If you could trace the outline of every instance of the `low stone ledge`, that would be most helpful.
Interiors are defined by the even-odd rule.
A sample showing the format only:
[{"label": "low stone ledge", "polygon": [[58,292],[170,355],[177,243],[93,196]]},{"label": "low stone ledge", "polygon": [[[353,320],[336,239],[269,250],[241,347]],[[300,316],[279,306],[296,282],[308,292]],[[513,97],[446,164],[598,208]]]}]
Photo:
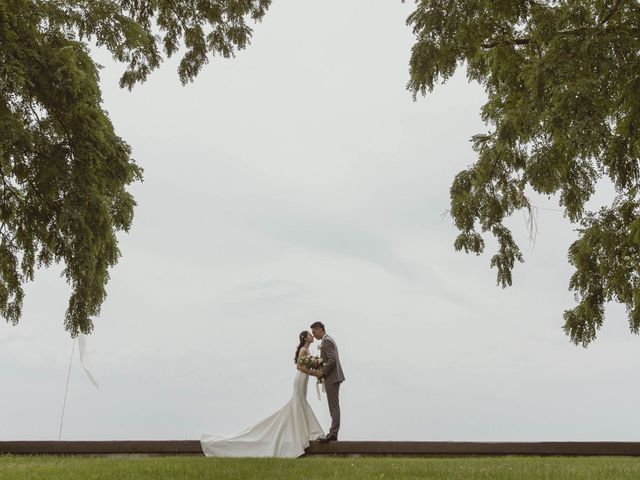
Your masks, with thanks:
[{"label": "low stone ledge", "polygon": [[[312,442],[306,451],[305,456],[339,455],[350,456],[493,456],[516,455],[547,456],[640,456],[640,442],[460,442],[370,441],[339,441],[326,444]],[[126,440],[124,441],[0,441],[0,454],[29,455],[203,455],[199,440],[172,440],[136,441]]]}]

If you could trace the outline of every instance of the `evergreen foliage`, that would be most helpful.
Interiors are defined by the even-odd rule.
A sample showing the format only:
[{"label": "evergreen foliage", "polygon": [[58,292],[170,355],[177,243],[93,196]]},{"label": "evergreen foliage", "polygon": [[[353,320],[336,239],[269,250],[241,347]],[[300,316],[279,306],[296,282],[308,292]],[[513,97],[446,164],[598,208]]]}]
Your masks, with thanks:
[{"label": "evergreen foliage", "polygon": [[[484,250],[483,234],[488,232],[498,240],[498,250],[490,262],[497,270],[497,282],[504,287],[511,285],[513,265],[524,258],[504,220],[517,210],[531,208],[526,192],[530,189],[543,195],[559,194],[559,201],[570,221],[579,224],[579,238],[569,247],[569,262],[576,267],[569,286],[575,292],[577,305],[564,313],[564,329],[574,343],[588,346],[604,322],[604,304],[612,300],[625,304],[632,333],[640,332],[640,221],[639,217],[640,137],[640,4],[634,0],[420,0],[407,21],[417,37],[410,59],[410,80],[408,86],[415,96],[432,90],[437,82],[449,79],[459,66],[466,65],[468,79],[478,81],[485,89],[489,99],[482,109],[482,119],[493,127],[490,132],[472,137],[478,161],[457,175],[451,187],[451,213],[459,232],[454,248],[479,254]],[[584,210],[601,177],[609,177],[617,192],[611,204],[594,213]]]},{"label": "evergreen foliage", "polygon": [[262,19],[271,0],[208,0],[188,1],[152,0],[0,0],[0,315],[13,324],[19,322],[24,296],[23,285],[34,277],[34,269],[57,262],[64,262],[64,275],[72,287],[64,327],[74,336],[80,332],[90,333],[105,297],[109,268],[116,264],[119,254],[116,232],[128,230],[132,221],[135,201],[125,187],[142,179],[142,170],[131,157],[130,147],[115,133],[112,124],[102,107],[97,64],[90,57],[87,42],[92,41],[108,49],[116,60],[128,64],[119,83],[130,89],[138,82],[142,82],[162,62],[162,50],[168,56],[175,54],[182,44],[184,51],[177,71],[183,83],[193,80],[210,55],[231,56],[249,43],[252,31],[245,21]]}]

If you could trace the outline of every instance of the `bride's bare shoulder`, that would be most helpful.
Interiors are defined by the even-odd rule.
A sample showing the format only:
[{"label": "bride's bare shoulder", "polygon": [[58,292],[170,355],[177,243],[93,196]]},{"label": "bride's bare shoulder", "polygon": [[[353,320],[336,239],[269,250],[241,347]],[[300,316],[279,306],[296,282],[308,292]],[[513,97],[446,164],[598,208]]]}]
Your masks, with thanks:
[{"label": "bride's bare shoulder", "polygon": [[300,361],[301,358],[305,356],[309,355],[309,350],[306,348],[301,348],[298,355],[297,361]]}]

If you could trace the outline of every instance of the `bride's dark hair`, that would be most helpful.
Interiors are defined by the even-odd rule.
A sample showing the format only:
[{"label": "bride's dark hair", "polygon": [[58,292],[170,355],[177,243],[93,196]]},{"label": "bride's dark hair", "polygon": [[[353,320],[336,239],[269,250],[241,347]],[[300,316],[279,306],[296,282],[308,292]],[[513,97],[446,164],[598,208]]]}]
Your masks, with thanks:
[{"label": "bride's dark hair", "polygon": [[307,335],[308,335],[308,331],[302,331],[299,335],[299,344],[297,347],[294,360],[294,363],[297,363],[298,359],[299,352],[303,345],[305,344]]}]

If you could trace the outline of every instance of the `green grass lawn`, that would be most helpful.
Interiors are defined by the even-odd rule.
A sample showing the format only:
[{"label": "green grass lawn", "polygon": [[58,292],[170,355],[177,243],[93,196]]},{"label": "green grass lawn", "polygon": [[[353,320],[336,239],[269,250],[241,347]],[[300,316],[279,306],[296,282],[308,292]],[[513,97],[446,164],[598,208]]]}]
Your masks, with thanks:
[{"label": "green grass lawn", "polygon": [[640,458],[622,457],[479,457],[457,458],[379,458],[313,457],[289,460],[281,459],[212,459],[201,457],[139,457],[15,456],[0,456],[0,479],[15,480],[27,479],[34,480],[150,479],[156,480],[175,479],[214,479],[218,480],[237,479],[281,480],[346,479],[567,479],[573,480],[626,479],[640,480]]}]

